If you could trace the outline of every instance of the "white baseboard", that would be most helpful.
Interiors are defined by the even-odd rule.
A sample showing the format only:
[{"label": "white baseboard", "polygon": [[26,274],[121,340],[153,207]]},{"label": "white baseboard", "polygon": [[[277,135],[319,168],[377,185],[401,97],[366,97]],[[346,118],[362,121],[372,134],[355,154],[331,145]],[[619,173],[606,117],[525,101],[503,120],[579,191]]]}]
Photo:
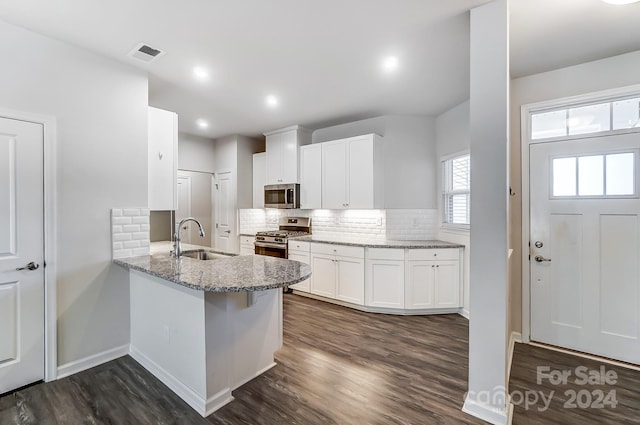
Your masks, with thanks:
[{"label": "white baseboard", "polygon": [[212,413],[233,400],[230,388],[226,388],[206,400],[174,377],[133,346],[130,346],[130,356],[171,389],[175,393],[202,416],[205,417]]},{"label": "white baseboard", "polygon": [[240,381],[236,383],[233,383],[233,388],[230,389],[233,391],[250,381],[263,374],[264,373],[277,365],[277,363],[273,362],[257,372],[251,376]]},{"label": "white baseboard", "polygon": [[521,333],[517,332],[512,332],[510,335],[508,349],[508,355],[507,362],[508,360],[507,373],[507,379],[509,379],[511,371],[513,356],[515,345],[515,343],[522,343],[522,337]]},{"label": "white baseboard", "polygon": [[469,310],[464,308],[460,308],[457,313],[468,320],[470,320],[470,314]]},{"label": "white baseboard", "polygon": [[497,409],[490,405],[473,400],[471,400],[468,395],[461,410],[466,413],[495,425],[509,425],[511,421],[512,411],[512,405],[508,401],[506,409]]},{"label": "white baseboard", "polygon": [[57,371],[57,379],[60,379],[94,367],[129,354],[129,345],[127,344],[122,346],[107,350],[87,357],[58,366]]},{"label": "white baseboard", "polygon": [[447,308],[411,309],[413,310],[389,308],[377,307],[372,307],[346,302],[339,300],[318,295],[303,291],[293,290],[294,294],[321,301],[354,309],[360,311],[371,313],[385,314],[410,316],[411,315],[426,315],[449,314],[459,314],[459,307]]}]

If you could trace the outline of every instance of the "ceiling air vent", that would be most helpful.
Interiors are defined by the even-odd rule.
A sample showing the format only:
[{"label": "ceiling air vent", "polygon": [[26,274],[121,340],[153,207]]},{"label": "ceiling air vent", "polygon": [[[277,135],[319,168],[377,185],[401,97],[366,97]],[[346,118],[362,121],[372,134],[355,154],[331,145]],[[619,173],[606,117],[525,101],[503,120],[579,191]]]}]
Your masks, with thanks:
[{"label": "ceiling air vent", "polygon": [[140,43],[127,55],[129,56],[146,63],[150,63],[153,62],[165,54],[165,52],[154,48],[145,43]]}]

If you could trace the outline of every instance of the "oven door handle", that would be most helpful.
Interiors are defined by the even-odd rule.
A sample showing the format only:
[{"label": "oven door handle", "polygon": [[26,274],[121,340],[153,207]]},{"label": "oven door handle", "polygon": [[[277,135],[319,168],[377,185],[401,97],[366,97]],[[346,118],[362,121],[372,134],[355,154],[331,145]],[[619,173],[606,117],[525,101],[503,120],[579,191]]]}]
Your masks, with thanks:
[{"label": "oven door handle", "polygon": [[283,251],[287,249],[287,245],[285,244],[270,243],[264,242],[254,242],[254,246],[257,247],[274,248],[283,250]]}]

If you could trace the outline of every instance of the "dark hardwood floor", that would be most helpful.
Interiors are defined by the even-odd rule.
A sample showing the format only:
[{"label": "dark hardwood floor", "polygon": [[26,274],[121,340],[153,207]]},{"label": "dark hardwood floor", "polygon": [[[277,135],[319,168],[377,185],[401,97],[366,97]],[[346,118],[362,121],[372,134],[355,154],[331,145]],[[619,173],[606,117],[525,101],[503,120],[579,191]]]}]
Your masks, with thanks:
[{"label": "dark hardwood floor", "polygon": [[[61,380],[33,385],[0,397],[0,425],[136,424],[302,424],[479,424],[483,422],[461,412],[468,370],[468,328],[466,320],[456,315],[399,317],[364,313],[294,295],[286,295],[284,313],[284,346],[276,355],[278,366],[234,391],[235,400],[206,419],[201,417],[131,358],[127,356]],[[640,424],[640,372],[529,345],[516,344],[509,389],[516,403],[513,423],[517,425]],[[615,385],[576,385],[576,369],[581,365],[588,371],[614,371],[617,377]],[[573,371],[566,384],[554,385],[547,378],[537,383],[538,366],[548,366],[548,371]],[[592,406],[598,397],[597,390],[615,390],[617,404],[615,408],[603,398],[604,409]],[[583,392],[575,401],[577,408],[566,408],[565,403],[572,403],[565,391]],[[534,391],[539,399],[527,408],[522,395],[534,402]],[[548,398],[553,391],[548,410],[539,394]],[[589,407],[579,407],[587,401],[591,401]]]},{"label": "dark hardwood floor", "polygon": [[399,317],[364,313],[294,295],[286,295],[284,310],[284,347],[275,355],[278,366],[234,391],[235,400],[204,420],[156,379],[128,356],[58,381],[31,386],[0,397],[0,424],[266,424],[479,424],[483,422],[461,412],[466,386],[468,363],[468,321],[457,315]]},{"label": "dark hardwood floor", "polygon": [[[593,425],[607,425],[640,424],[640,371],[630,369],[540,347],[523,344],[516,344],[513,359],[509,390],[514,400],[513,425],[563,425],[570,424]],[[550,401],[548,410],[542,400],[542,395]],[[525,400],[529,396],[529,407]],[[561,377],[561,373],[565,374],[566,380]],[[585,381],[585,376],[591,377]]]}]

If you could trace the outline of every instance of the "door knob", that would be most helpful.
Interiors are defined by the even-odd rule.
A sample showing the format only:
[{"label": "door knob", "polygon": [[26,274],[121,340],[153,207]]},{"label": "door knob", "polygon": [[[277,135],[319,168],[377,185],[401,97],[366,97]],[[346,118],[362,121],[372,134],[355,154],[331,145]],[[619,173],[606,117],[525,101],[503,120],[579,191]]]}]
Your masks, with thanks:
[{"label": "door knob", "polygon": [[24,267],[16,268],[17,271],[26,270],[35,270],[39,268],[39,264],[38,264],[34,262],[30,262]]},{"label": "door knob", "polygon": [[550,262],[553,260],[545,258],[544,257],[540,255],[536,255],[534,258],[536,262],[540,262],[538,263],[545,262]]}]

